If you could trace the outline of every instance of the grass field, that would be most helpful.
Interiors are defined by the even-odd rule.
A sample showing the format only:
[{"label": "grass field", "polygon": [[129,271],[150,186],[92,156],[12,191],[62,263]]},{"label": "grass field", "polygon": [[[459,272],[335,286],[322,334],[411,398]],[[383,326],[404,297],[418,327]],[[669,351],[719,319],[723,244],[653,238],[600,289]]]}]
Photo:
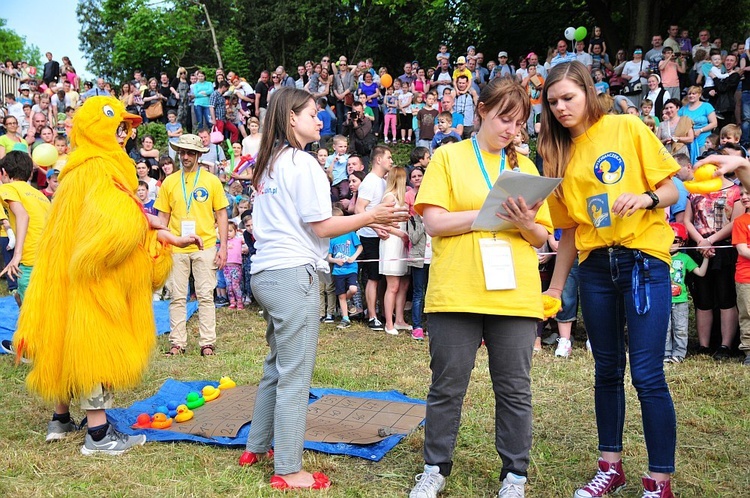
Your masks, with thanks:
[{"label": "grass field", "polygon": [[[148,444],[118,458],[81,456],[82,433],[49,445],[43,441],[50,408],[25,392],[24,382],[27,366],[15,366],[10,356],[0,356],[0,496],[16,497],[57,496],[165,497],[180,496],[282,496],[267,486],[274,467],[268,462],[249,468],[238,468],[237,460],[242,451],[191,444]],[[677,471],[673,486],[680,497],[748,497],[750,478],[748,439],[750,432],[750,371],[735,361],[719,365],[708,357],[691,357],[684,364],[668,366],[667,373],[678,415]],[[568,497],[595,470],[596,438],[593,410],[593,361],[578,340],[570,360],[554,359],[552,348],[535,355],[533,367],[534,436],[528,497]],[[312,385],[357,390],[398,390],[417,398],[425,398],[429,384],[429,358],[426,342],[416,342],[404,333],[397,337],[370,331],[359,324],[344,332],[329,324],[321,327],[319,355]],[[238,383],[257,383],[261,375],[261,361],[266,352],[263,321],[254,305],[244,311],[218,310],[219,347],[216,358],[200,358],[195,343],[197,320],[190,320],[191,344],[188,355],[168,359],[157,351],[139,389],[117,394],[118,407],[152,395],[167,377],[183,380],[214,379],[230,374]],[[500,462],[494,448],[494,407],[487,369],[486,351],[481,348],[468,394],[455,456],[454,472],[443,496],[464,497],[496,497]],[[405,496],[413,483],[413,476],[422,468],[422,429],[404,440],[380,462],[305,452],[305,468],[326,471],[334,482],[326,497],[376,497]],[[624,497],[640,497],[640,477],[647,467],[637,400],[632,387],[627,387],[628,408],[625,435],[625,468],[629,481]],[[165,337],[159,339],[160,350],[167,348]],[[73,416],[80,420],[80,410],[74,409]]]}]

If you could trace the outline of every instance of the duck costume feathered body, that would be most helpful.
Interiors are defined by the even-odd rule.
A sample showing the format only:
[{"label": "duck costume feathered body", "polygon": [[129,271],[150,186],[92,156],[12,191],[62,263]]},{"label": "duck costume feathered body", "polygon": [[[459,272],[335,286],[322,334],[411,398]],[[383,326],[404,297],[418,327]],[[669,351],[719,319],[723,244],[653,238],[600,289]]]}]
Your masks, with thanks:
[{"label": "duck costume feathered body", "polygon": [[157,231],[152,229],[135,195],[137,179],[133,163],[117,140],[118,128],[125,127],[129,139],[132,128],[140,123],[140,117],[127,113],[124,106],[114,97],[90,97],[75,114],[71,136],[72,152],[60,177],[60,181],[39,246],[39,254],[21,310],[14,345],[18,353],[32,360],[33,366],[26,380],[28,389],[48,401],[68,403],[72,398],[87,397],[99,383],[111,391],[135,386],[140,380],[155,343],[155,326],[152,308],[152,290],[162,285],[171,270],[171,253],[169,246],[157,241]]}]

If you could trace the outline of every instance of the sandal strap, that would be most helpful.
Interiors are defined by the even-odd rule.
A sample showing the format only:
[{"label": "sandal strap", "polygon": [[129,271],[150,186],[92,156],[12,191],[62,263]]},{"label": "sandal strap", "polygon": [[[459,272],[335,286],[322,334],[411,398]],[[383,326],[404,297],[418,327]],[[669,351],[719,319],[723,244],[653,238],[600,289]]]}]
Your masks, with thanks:
[{"label": "sandal strap", "polygon": [[174,356],[184,354],[185,351],[184,348],[178,347],[180,346],[173,345],[167,353],[164,353],[169,356]]},{"label": "sandal strap", "polygon": [[212,351],[207,355],[213,355],[215,352],[215,346],[211,344],[207,345],[205,345],[201,347],[201,355],[203,356],[207,356],[205,353],[206,349]]}]

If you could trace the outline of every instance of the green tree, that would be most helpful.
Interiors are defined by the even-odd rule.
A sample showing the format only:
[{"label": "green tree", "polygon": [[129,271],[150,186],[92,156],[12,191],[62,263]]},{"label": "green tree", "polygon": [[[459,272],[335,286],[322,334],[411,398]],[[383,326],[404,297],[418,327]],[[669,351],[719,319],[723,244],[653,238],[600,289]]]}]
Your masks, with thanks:
[{"label": "green tree", "polygon": [[32,66],[41,66],[42,56],[41,52],[37,46],[33,44],[27,44],[26,38],[18,34],[13,30],[6,27],[7,23],[6,19],[0,18],[0,53],[3,57],[14,61],[25,60]]}]

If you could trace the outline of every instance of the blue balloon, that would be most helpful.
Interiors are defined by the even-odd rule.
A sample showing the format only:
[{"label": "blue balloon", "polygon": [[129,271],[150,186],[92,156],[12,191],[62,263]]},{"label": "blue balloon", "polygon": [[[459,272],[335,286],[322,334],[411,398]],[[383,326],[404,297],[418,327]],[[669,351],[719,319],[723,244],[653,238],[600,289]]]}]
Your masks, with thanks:
[{"label": "blue balloon", "polygon": [[13,146],[12,151],[19,151],[28,153],[29,152],[28,145],[22,142],[18,142],[20,143],[17,143]]}]

